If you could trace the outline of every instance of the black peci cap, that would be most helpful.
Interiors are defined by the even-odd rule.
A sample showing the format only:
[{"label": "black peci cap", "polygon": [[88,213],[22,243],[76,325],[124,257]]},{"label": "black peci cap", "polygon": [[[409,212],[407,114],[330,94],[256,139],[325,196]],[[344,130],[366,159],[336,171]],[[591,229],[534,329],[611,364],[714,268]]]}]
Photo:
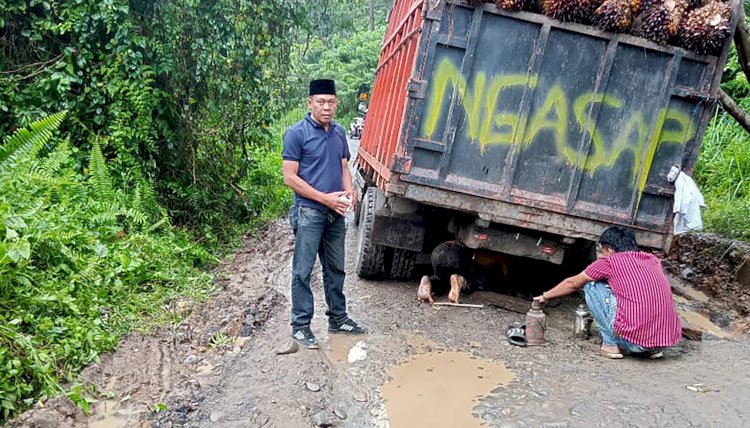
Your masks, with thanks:
[{"label": "black peci cap", "polygon": [[336,95],[336,89],[334,80],[328,79],[319,79],[317,80],[313,80],[310,82],[309,93],[310,96],[322,94],[327,95]]}]

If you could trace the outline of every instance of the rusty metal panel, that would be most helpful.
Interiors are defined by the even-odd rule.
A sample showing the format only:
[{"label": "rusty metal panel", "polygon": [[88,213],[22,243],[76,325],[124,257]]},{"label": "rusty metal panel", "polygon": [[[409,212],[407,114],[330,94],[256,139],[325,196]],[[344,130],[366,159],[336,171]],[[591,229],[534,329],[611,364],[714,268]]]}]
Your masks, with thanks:
[{"label": "rusty metal panel", "polygon": [[[658,45],[633,36],[607,33],[587,26],[562,23],[534,13],[503,11],[489,3],[475,8],[460,0],[396,2],[384,43],[373,96],[376,118],[370,113],[364,137],[364,169],[374,171],[374,182],[384,189],[387,181],[399,185],[390,187],[424,203],[433,203],[442,194],[440,206],[477,213],[503,223],[540,230],[555,229],[560,235],[592,238],[610,223],[634,226],[647,246],[663,247],[670,241],[672,190],[664,178],[673,164],[691,172],[712,110],[729,43],[719,57],[698,55],[675,47]],[[530,212],[547,214],[553,221],[528,221],[520,214]],[[465,203],[477,196],[483,203]],[[420,20],[411,13],[421,10]]]},{"label": "rusty metal panel", "polygon": [[408,97],[407,87],[417,57],[423,19],[423,0],[395,0],[391,12],[387,29],[384,37],[365,129],[360,144],[358,164],[369,178],[383,189],[390,179],[393,156],[397,152],[402,124]]}]

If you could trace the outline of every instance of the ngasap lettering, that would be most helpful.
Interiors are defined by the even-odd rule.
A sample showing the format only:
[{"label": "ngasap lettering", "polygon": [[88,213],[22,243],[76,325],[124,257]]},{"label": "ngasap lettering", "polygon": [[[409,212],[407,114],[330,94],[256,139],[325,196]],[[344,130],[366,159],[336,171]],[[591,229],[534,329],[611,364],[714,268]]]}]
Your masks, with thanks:
[{"label": "ngasap lettering", "polygon": [[[451,59],[443,58],[432,77],[433,82],[431,94],[427,100],[422,134],[428,139],[432,138],[444,109],[446,96],[451,96],[450,86],[456,91],[458,102],[465,112],[467,133],[471,140],[478,143],[481,151],[491,145],[514,144],[525,146],[531,144],[541,131],[550,131],[554,136],[555,149],[563,162],[592,174],[600,167],[611,167],[623,152],[631,151],[635,159],[631,176],[635,180],[641,163],[645,161],[644,171],[648,171],[656,151],[661,144],[684,144],[695,136],[697,128],[687,114],[675,109],[662,109],[656,118],[655,128],[663,130],[653,136],[646,153],[649,126],[641,111],[632,111],[621,132],[616,136],[607,136],[587,117],[593,104],[601,104],[600,109],[622,110],[624,101],[608,94],[588,92],[579,95],[571,102],[559,85],[553,85],[548,91],[540,107],[529,113],[530,118],[511,112],[497,111],[502,105],[502,94],[505,89],[518,88],[537,89],[538,76],[522,74],[498,75],[488,81],[486,73],[480,71],[475,75],[472,89]],[[572,146],[568,140],[570,107],[581,132],[589,133],[591,140],[591,148],[586,156],[580,156],[576,147]],[[638,187],[643,188],[648,174],[644,174]],[[667,129],[662,127],[669,122],[673,125]]]}]

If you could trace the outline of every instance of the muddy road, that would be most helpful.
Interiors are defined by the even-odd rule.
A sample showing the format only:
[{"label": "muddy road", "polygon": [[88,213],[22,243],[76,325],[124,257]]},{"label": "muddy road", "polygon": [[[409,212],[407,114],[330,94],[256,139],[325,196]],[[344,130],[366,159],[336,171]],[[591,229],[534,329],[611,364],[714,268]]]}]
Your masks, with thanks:
[{"label": "muddy road", "polygon": [[486,296],[470,295],[461,302],[485,304],[483,308],[438,307],[416,302],[416,283],[364,281],[352,274],[356,229],[349,219],[346,290],[350,315],[371,330],[365,337],[327,334],[321,275],[317,267],[313,279],[317,311],[312,327],[321,341],[321,349],[278,355],[289,347],[289,290],[293,242],[285,219],[269,226],[219,269],[219,294],[209,302],[177,301],[164,309],[184,315],[182,323],[146,336],[131,336],[114,352],[83,372],[98,398],[89,417],[61,397],[24,414],[14,426],[115,428],[120,427],[442,427],[747,426],[750,409],[750,343],[739,333],[713,324],[694,309],[710,306],[708,298],[675,280],[679,307],[706,331],[702,341],[683,341],[678,347],[668,350],[663,360],[636,359],[608,360],[598,355],[596,337],[584,341],[572,337],[574,310],[579,298],[571,298],[554,308],[548,308],[547,346],[521,348],[510,345],[503,334],[510,323],[524,320],[524,315],[487,304]]},{"label": "muddy road", "polygon": [[[182,321],[149,335],[134,335],[123,341],[117,350],[83,372],[89,394],[96,399],[88,416],[65,398],[56,398],[22,415],[11,425],[42,428],[61,427],[121,428],[132,427],[437,427],[676,427],[747,426],[750,415],[750,341],[747,337],[750,291],[730,281],[732,267],[705,260],[706,248],[725,255],[725,249],[694,239],[675,247],[681,251],[665,260],[684,322],[697,340],[684,340],[659,360],[638,359],[610,360],[598,355],[599,335],[584,340],[573,337],[574,312],[583,296],[572,296],[553,308],[547,308],[547,345],[523,348],[510,345],[504,335],[511,322],[524,322],[525,314],[496,307],[496,294],[478,293],[462,298],[462,303],[479,304],[482,308],[431,306],[416,302],[416,282],[361,281],[354,273],[356,231],[351,213],[347,221],[347,296],[350,316],[371,330],[366,336],[328,335],[321,273],[317,265],[312,278],[317,312],[311,327],[321,341],[321,349],[290,352],[289,301],[293,239],[285,218],[246,239],[242,248],[217,269],[218,294],[208,302],[175,301],[164,307]],[[529,283],[546,288],[555,284],[536,284],[537,268],[528,269]],[[355,154],[358,141],[349,141]]]}]

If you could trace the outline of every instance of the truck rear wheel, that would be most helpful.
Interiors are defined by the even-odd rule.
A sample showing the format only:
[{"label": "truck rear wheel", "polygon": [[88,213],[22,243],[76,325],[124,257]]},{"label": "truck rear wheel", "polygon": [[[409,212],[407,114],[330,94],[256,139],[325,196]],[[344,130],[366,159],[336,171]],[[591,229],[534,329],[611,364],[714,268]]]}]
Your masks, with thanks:
[{"label": "truck rear wheel", "polygon": [[393,248],[392,262],[390,270],[390,275],[391,279],[400,280],[407,280],[412,279],[417,256],[417,252],[397,248]]},{"label": "truck rear wheel", "polygon": [[376,193],[378,189],[375,187],[369,187],[362,199],[358,229],[356,256],[356,273],[362,278],[375,278],[382,275],[384,271],[385,247],[372,243],[371,239],[376,207]]},{"label": "truck rear wheel", "polygon": [[354,222],[355,226],[359,226],[361,217],[362,206],[366,195],[363,195],[356,205],[354,212]]}]

